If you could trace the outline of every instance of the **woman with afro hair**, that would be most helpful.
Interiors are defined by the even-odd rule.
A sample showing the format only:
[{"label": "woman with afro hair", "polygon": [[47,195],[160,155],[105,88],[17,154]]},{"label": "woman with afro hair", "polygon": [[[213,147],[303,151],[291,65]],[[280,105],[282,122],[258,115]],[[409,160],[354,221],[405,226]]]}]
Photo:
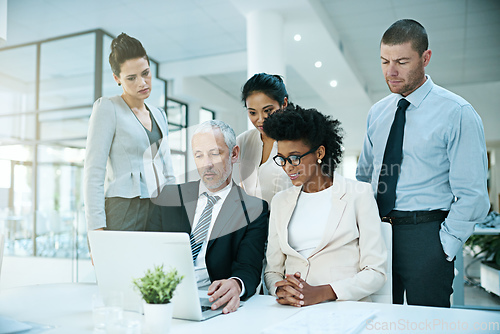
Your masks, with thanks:
[{"label": "woman with afro hair", "polygon": [[381,233],[381,224],[377,208],[370,185],[345,178],[334,172],[342,157],[342,131],[340,122],[313,109],[304,109],[299,106],[289,106],[283,111],[278,111],[268,116],[264,123],[263,128],[266,134],[277,141],[278,153],[273,159],[287,174],[294,186],[279,193],[272,199],[268,243],[266,256],[265,283],[271,294],[277,297],[278,303],[300,307],[335,300],[359,300],[370,301],[369,295],[380,289],[386,280],[385,272],[387,252]]}]

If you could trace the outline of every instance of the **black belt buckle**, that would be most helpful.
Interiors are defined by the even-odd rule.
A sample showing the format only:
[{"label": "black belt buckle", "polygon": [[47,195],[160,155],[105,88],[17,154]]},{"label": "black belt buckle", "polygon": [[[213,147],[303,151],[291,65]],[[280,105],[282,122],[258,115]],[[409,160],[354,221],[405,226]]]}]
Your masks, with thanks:
[{"label": "black belt buckle", "polygon": [[393,225],[393,220],[392,222],[393,217],[382,217],[382,219],[380,219],[384,222],[391,223],[389,224]]}]

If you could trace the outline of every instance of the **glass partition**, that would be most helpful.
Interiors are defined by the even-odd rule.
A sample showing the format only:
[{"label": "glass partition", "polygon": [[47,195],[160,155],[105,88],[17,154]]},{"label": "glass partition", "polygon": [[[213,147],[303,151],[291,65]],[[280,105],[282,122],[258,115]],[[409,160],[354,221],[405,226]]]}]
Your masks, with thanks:
[{"label": "glass partition", "polygon": [[16,114],[0,115],[0,140],[3,142],[32,141],[36,139],[36,113],[20,113]]},{"label": "glass partition", "polygon": [[64,108],[83,105],[87,105],[93,102],[94,94],[95,48],[95,34],[85,34],[83,35],[41,43],[40,68],[40,87],[39,110],[46,110]]},{"label": "glass partition", "polygon": [[213,120],[217,117],[215,117],[215,112],[206,108],[201,107],[199,111],[199,123],[202,123],[206,121]]},{"label": "glass partition", "polygon": [[[101,30],[96,30],[0,49],[0,232],[6,235],[5,255],[70,258],[78,263],[78,259],[89,259],[83,197],[83,171],[88,123],[94,101],[101,96],[121,95],[122,89],[115,83],[108,61],[112,36]],[[187,105],[178,101],[166,100],[166,81],[158,77],[158,63],[150,58],[150,64],[153,75],[152,84],[152,93],[147,103],[164,109],[168,115],[173,164],[176,175],[180,175],[179,182],[183,182],[186,169],[186,151]]]},{"label": "glass partition", "polygon": [[113,74],[111,68],[109,64],[109,55],[111,51],[110,47],[113,37],[106,35],[104,35],[103,38],[102,67],[102,74],[101,78],[102,86],[102,96],[107,96],[109,97],[119,95],[122,93],[122,89],[118,85],[113,78]]},{"label": "glass partition", "polygon": [[[11,114],[17,114],[36,110],[36,105],[36,77],[37,49],[36,45],[31,45],[12,49],[8,49],[0,52],[0,115]],[[0,119],[0,123],[3,123],[3,119]]]},{"label": "glass partition", "polygon": [[178,183],[187,182],[187,166],[186,162],[187,156],[187,118],[188,108],[187,104],[171,99],[167,99],[167,118],[169,125],[169,134],[168,138],[170,147],[172,152],[172,160],[176,177]]},{"label": "glass partition", "polygon": [[89,106],[82,108],[78,108],[67,110],[62,110],[39,113],[39,125],[40,139],[44,141],[55,141],[77,139],[83,139],[87,137],[88,123],[92,108]]},{"label": "glass partition", "polygon": [[[55,257],[72,257],[77,244],[85,245],[86,233],[85,222],[78,219],[83,212],[83,164],[85,153],[85,149],[80,149],[56,146],[40,145],[38,149],[38,189],[43,189],[43,192],[39,192],[37,197],[38,207],[37,213],[36,235],[37,255]],[[88,257],[88,249],[80,249],[80,257]]]},{"label": "glass partition", "polygon": [[5,236],[5,255],[29,255],[33,253],[33,218],[32,214],[33,200],[32,174],[33,168],[33,146],[25,145],[1,145],[0,151],[0,230]]}]

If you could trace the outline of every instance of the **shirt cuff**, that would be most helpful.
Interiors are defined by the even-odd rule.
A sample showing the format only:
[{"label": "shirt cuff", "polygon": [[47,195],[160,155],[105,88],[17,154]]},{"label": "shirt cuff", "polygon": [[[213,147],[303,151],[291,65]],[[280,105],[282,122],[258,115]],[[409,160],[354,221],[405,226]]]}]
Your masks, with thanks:
[{"label": "shirt cuff", "polygon": [[234,278],[232,279],[237,279],[241,284],[241,292],[239,296],[241,298],[245,293],[245,286],[243,282],[240,278],[236,277],[231,277],[228,279]]},{"label": "shirt cuff", "polygon": [[[446,224],[442,224],[439,233],[440,239],[444,253],[447,255],[447,260],[452,261],[455,257],[458,252],[462,250],[463,242],[458,238],[463,238],[466,240],[472,232],[474,227],[474,223],[472,221],[472,227],[471,231],[457,231],[462,234],[458,237],[450,233],[448,226]],[[463,223],[471,223],[469,222],[460,222]]]}]

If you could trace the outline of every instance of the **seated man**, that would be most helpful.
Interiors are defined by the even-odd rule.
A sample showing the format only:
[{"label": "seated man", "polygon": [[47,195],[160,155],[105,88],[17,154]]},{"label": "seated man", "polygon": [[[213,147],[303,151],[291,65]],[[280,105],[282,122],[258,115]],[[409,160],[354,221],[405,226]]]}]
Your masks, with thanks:
[{"label": "seated man", "polygon": [[148,223],[148,231],[185,232],[190,234],[194,265],[198,278],[198,287],[209,286],[208,291],[209,299],[214,310],[227,303],[222,313],[234,312],[239,306],[240,298],[245,299],[253,295],[260,281],[265,244],[267,239],[269,210],[267,202],[248,195],[232,181],[232,166],[238,160],[239,148],[236,144],[236,137],[232,127],[221,121],[208,121],[201,124],[192,136],[192,148],[197,169],[202,181],[190,182],[179,185],[166,185],[154,202],[157,204]]}]

